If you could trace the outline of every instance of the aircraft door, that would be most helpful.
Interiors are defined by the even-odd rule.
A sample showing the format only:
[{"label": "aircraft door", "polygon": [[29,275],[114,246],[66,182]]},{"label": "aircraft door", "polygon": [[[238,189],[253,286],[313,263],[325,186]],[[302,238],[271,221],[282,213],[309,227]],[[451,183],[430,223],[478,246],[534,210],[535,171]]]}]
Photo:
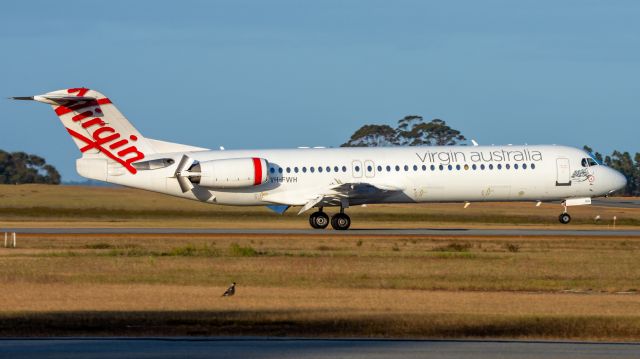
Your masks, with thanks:
[{"label": "aircraft door", "polygon": [[363,170],[361,161],[355,160],[353,161],[352,162],[352,174],[354,178],[361,178]]},{"label": "aircraft door", "polygon": [[571,180],[570,163],[569,159],[565,158],[557,158],[556,163],[557,171],[557,175],[556,186],[571,186]]},{"label": "aircraft door", "polygon": [[364,165],[365,176],[369,178],[371,178],[375,177],[375,172],[376,170],[373,161],[369,160],[365,160]]}]

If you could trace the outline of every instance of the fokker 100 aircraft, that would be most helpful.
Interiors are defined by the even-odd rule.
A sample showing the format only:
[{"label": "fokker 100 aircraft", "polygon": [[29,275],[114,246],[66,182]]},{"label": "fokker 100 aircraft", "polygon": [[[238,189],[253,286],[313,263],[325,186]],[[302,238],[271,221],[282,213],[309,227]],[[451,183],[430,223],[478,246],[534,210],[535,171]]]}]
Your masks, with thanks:
[{"label": "fokker 100 aircraft", "polygon": [[[302,206],[300,213],[316,208],[308,220],[313,228],[324,229],[330,224],[335,230],[347,230],[352,222],[344,209],[354,205],[384,203],[528,201],[562,201],[563,210],[559,217],[561,223],[570,223],[567,206],[590,204],[593,197],[605,196],[625,186],[627,180],[620,173],[599,163],[588,153],[580,149],[558,145],[496,146],[454,146],[280,149],[264,150],[214,150],[146,138],[132,126],[107,97],[96,91],[85,88],[70,88],[30,97],[13,97],[19,100],[33,100],[51,105],[83,155],[76,162],[77,171],[83,177],[214,204],[248,206],[265,205],[280,213],[292,206]],[[322,208],[339,205],[340,211],[329,218]]]}]

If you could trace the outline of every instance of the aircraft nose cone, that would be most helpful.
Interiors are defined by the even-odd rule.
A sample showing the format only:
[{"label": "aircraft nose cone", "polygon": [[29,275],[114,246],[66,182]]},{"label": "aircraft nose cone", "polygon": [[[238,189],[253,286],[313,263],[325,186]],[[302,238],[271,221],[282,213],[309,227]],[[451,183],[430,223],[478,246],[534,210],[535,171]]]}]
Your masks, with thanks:
[{"label": "aircraft nose cone", "polygon": [[613,184],[612,192],[620,189],[625,187],[627,183],[627,181],[626,177],[619,172],[617,171],[613,171],[614,173],[612,184]]}]

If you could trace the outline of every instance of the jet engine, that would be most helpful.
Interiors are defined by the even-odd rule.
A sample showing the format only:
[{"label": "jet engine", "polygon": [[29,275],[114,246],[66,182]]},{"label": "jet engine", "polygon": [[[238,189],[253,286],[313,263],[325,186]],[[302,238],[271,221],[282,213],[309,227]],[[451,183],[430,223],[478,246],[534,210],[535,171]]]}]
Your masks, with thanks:
[{"label": "jet engine", "polygon": [[226,159],[198,162],[194,161],[185,155],[180,162],[176,171],[175,175],[183,192],[187,192],[193,188],[193,184],[197,184],[203,187],[216,189],[245,188],[262,184],[268,181],[268,161],[261,158],[242,158]]}]

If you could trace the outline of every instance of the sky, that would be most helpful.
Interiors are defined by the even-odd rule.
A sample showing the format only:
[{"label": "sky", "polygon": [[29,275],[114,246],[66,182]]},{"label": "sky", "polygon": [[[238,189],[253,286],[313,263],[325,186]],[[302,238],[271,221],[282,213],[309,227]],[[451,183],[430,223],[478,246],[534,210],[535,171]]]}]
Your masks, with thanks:
[{"label": "sky", "polygon": [[421,115],[427,120],[439,118],[481,144],[563,144],[581,147],[585,143],[606,154],[615,149],[636,153],[640,150],[640,1],[455,1],[278,1],[124,1],[59,3],[39,0],[3,2],[0,19],[0,149],[39,154],[61,171],[64,181],[81,180],[75,171],[75,159],[81,155],[48,105],[7,100],[8,96],[29,96],[64,88],[85,86],[105,93],[145,137],[211,148],[276,148],[304,146],[340,146],[363,124],[394,124],[405,115]]}]

